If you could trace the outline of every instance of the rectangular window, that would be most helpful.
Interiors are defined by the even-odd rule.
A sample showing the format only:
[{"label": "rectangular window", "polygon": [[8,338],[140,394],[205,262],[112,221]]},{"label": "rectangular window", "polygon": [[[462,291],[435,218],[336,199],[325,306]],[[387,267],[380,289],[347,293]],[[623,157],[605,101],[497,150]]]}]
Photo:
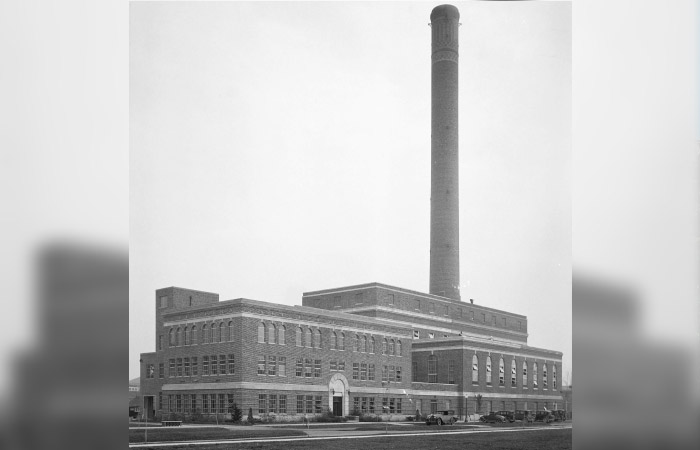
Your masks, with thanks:
[{"label": "rectangular window", "polygon": [[158,348],[159,350],[163,350],[163,335],[159,335],[158,344]]},{"label": "rectangular window", "polygon": [[219,402],[219,413],[225,413],[226,411],[225,398],[225,394],[218,394]]},{"label": "rectangular window", "polygon": [[210,358],[210,363],[211,361],[210,367],[211,375],[213,376],[218,374],[218,359],[216,355],[211,355]]},{"label": "rectangular window", "polygon": [[176,412],[182,412],[182,398],[181,394],[177,394],[176,397]]},{"label": "rectangular window", "polygon": [[270,376],[276,376],[276,357],[274,356],[268,356],[267,361],[267,374]]},{"label": "rectangular window", "polygon": [[437,411],[437,399],[431,399],[430,406],[430,410],[431,414],[435,414]]},{"label": "rectangular window", "polygon": [[235,358],[234,354],[228,354],[228,373],[231,374],[235,374]]},{"label": "rectangular window", "polygon": [[389,381],[388,376],[388,366],[384,365],[382,371],[382,382],[386,382],[385,383]]},{"label": "rectangular window", "polygon": [[480,314],[482,315],[482,322],[485,323],[486,323],[486,314],[484,313]]},{"label": "rectangular window", "polygon": [[163,396],[162,392],[159,392],[158,400],[159,410],[163,411]]},{"label": "rectangular window", "polygon": [[506,327],[507,325],[507,318],[505,317],[503,318],[502,319],[502,323],[503,327]]},{"label": "rectangular window", "polygon": [[371,397],[367,400],[369,400],[369,412],[373,414],[375,413],[375,398],[373,397]]},{"label": "rectangular window", "polygon": [[175,406],[174,401],[174,396],[173,394],[169,394],[168,397],[168,411],[173,412]]},{"label": "rectangular window", "polygon": [[203,358],[202,363],[203,361],[202,367],[203,365],[203,374],[204,376],[208,376],[209,374],[209,358],[210,357],[206,356],[201,357]]},{"label": "rectangular window", "polygon": [[359,412],[360,408],[360,402],[359,404],[360,398],[358,397],[354,397],[353,400],[353,411],[355,411]]},{"label": "rectangular window", "polygon": [[221,375],[225,375],[226,373],[227,364],[226,363],[226,355],[219,355],[219,372]]},{"label": "rectangular window", "polygon": [[177,358],[177,375],[178,377],[182,377],[183,375],[183,363],[182,358]]},{"label": "rectangular window", "polygon": [[[234,398],[233,394],[227,394],[227,407],[228,409],[232,408],[232,406],[234,402]],[[227,412],[229,412],[228,410]]]},{"label": "rectangular window", "polygon": [[267,394],[259,394],[259,405],[258,412],[259,414],[263,414],[267,412]]},{"label": "rectangular window", "polygon": [[303,375],[303,359],[299,358],[296,361],[295,375],[298,377],[302,377]]},{"label": "rectangular window", "polygon": [[191,375],[190,366],[190,358],[186,358],[188,357],[184,358],[184,374],[187,378],[188,377]]},{"label": "rectangular window", "polygon": [[455,384],[455,361],[453,360],[449,360],[448,371],[448,384]]},{"label": "rectangular window", "polygon": [[390,398],[389,401],[389,411],[392,415],[393,414],[396,412],[395,405],[395,398]]},{"label": "rectangular window", "polygon": [[153,364],[148,364],[146,367],[146,378],[154,378],[155,374],[155,365]]},{"label": "rectangular window", "polygon": [[394,382],[396,381],[395,374],[395,366],[391,365],[390,367],[389,365],[389,380],[390,382]]},{"label": "rectangular window", "polygon": [[165,372],[164,367],[164,363],[159,363],[159,378],[164,378]]},{"label": "rectangular window", "polygon": [[368,399],[367,397],[363,397],[361,398],[360,411],[363,413],[367,413],[368,411]]},{"label": "rectangular window", "polygon": [[417,382],[418,380],[417,373],[418,375],[418,363],[417,361],[413,361],[412,364],[412,380],[413,382]]},{"label": "rectangular window", "polygon": [[211,413],[215,413],[217,412],[216,405],[216,394],[210,394],[210,411]]},{"label": "rectangular window", "polygon": [[319,378],[321,377],[322,369],[321,360],[319,359],[315,360],[314,361],[314,377]]},{"label": "rectangular window", "polygon": [[330,371],[337,371],[337,361],[333,360],[331,360],[330,363]]},{"label": "rectangular window", "polygon": [[402,370],[400,366],[396,366],[396,382],[402,382]]},{"label": "rectangular window", "polygon": [[391,305],[395,305],[395,298],[394,294],[388,294],[388,303]]},{"label": "rectangular window", "polygon": [[270,413],[274,413],[277,412],[277,395],[273,394],[270,394],[269,396],[268,409]]},{"label": "rectangular window", "polygon": [[431,383],[437,383],[437,361],[436,357],[432,356],[431,355],[428,359],[428,382]]},{"label": "rectangular window", "polygon": [[198,376],[198,357],[192,357],[191,360],[191,364],[192,376]]},{"label": "rectangular window", "polygon": [[360,380],[364,381],[367,380],[367,363],[361,363],[360,368]]},{"label": "rectangular window", "polygon": [[375,364],[371,363],[370,363],[368,367],[369,371],[368,372],[368,380],[370,381],[374,381],[375,379]]},{"label": "rectangular window", "polygon": [[317,413],[317,414],[322,412],[322,396],[315,396],[314,399],[314,412]]},{"label": "rectangular window", "polygon": [[278,360],[278,376],[286,377],[286,357],[279,357]]},{"label": "rectangular window", "polygon": [[306,413],[313,413],[313,396],[311,395],[307,395],[306,398]]},{"label": "rectangular window", "polygon": [[397,398],[396,401],[396,413],[398,414],[402,414],[402,402],[401,398]]},{"label": "rectangular window", "polygon": [[386,397],[382,398],[382,413],[386,414],[389,412],[389,408],[388,403],[389,405],[388,399],[389,398]]},{"label": "rectangular window", "polygon": [[168,297],[166,296],[161,296],[160,299],[160,308],[166,308],[168,305]]},{"label": "rectangular window", "polygon": [[312,377],[312,363],[311,359],[304,358],[304,376],[308,378]]},{"label": "rectangular window", "polygon": [[297,395],[297,413],[299,414],[303,414],[305,410],[304,409],[304,396],[302,395]]},{"label": "rectangular window", "polygon": [[286,402],[287,400],[287,396],[283,394],[279,395],[279,413],[283,413],[286,414],[287,412]]},{"label": "rectangular window", "polygon": [[359,363],[353,363],[353,367],[352,378],[354,380],[359,380]]},{"label": "rectangular window", "polygon": [[209,405],[208,396],[207,394],[203,394],[202,397],[202,412],[205,413],[209,413]]},{"label": "rectangular window", "polygon": [[338,361],[338,371],[345,371],[345,361]]},{"label": "rectangular window", "polygon": [[496,326],[497,317],[495,316],[496,315],[492,316],[492,325],[495,326]]},{"label": "rectangular window", "polygon": [[263,354],[258,357],[258,363],[257,374],[260,375],[265,375],[266,373],[266,358]]}]

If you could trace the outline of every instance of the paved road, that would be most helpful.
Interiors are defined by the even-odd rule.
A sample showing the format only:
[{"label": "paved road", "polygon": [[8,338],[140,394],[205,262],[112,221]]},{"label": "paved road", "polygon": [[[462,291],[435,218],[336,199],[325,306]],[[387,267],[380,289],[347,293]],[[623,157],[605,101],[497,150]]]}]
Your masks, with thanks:
[{"label": "paved road", "polygon": [[[486,425],[471,425],[459,427],[439,427],[408,430],[400,426],[393,425],[389,427],[388,435],[384,430],[367,430],[363,431],[345,430],[340,427],[311,427],[304,431],[309,435],[305,437],[259,438],[191,441],[177,442],[147,443],[139,443],[129,444],[129,448],[152,447],[166,447],[188,445],[194,446],[201,445],[206,445],[248,443],[261,443],[284,442],[303,440],[307,441],[337,439],[352,439],[375,438],[405,436],[421,436],[427,434],[435,435],[452,434],[460,434],[526,432],[538,430],[554,430],[572,428],[571,423],[558,423],[547,425],[531,425],[520,427],[493,427]],[[230,426],[221,426],[227,428]]]}]

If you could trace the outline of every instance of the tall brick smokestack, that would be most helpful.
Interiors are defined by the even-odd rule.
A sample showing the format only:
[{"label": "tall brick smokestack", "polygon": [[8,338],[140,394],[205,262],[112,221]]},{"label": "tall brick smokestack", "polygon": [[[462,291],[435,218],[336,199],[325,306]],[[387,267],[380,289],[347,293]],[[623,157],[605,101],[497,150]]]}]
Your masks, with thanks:
[{"label": "tall brick smokestack", "polygon": [[430,14],[432,37],[431,108],[431,217],[430,272],[430,293],[454,299],[460,300],[459,251],[458,155],[458,40],[459,12],[457,8],[451,5],[442,5],[434,8]]}]

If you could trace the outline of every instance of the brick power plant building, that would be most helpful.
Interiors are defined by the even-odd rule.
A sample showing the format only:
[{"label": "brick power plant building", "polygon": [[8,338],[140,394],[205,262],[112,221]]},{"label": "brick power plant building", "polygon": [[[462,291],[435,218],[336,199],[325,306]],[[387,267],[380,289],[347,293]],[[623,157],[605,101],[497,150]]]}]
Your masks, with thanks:
[{"label": "brick power plant building", "polygon": [[459,11],[452,5],[441,5],[432,10],[432,84],[430,294],[376,283],[372,283],[303,293],[301,306],[290,306],[246,299],[219,301],[219,294],[173,287],[156,290],[156,352],[141,354],[141,388],[146,414],[226,414],[234,401],[244,412],[252,408],[254,415],[273,414],[301,415],[327,412],[346,415],[354,411],[377,414],[408,415],[451,409],[461,415],[505,409],[556,409],[563,406],[560,381],[562,352],[527,346],[527,317],[461,300],[459,290],[458,119],[458,41]]}]

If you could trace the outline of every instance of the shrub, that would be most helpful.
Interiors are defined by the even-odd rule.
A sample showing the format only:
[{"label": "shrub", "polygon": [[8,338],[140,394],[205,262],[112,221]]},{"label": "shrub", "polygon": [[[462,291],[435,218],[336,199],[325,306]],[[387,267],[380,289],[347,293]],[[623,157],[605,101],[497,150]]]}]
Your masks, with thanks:
[{"label": "shrub", "polygon": [[362,414],[364,415],[361,415],[359,421],[362,422],[382,422],[382,417],[380,416],[366,414]]},{"label": "shrub", "polygon": [[249,408],[248,416],[247,418],[247,422],[252,425],[254,422],[254,416],[253,418],[252,408]]},{"label": "shrub", "polygon": [[231,415],[231,420],[232,422],[237,423],[241,421],[242,417],[242,411],[235,402],[229,407],[229,411]]},{"label": "shrub", "polygon": [[335,416],[332,412],[328,411],[324,413],[311,418],[310,420],[311,422],[328,423],[334,423],[347,422],[348,418],[341,416]]}]

